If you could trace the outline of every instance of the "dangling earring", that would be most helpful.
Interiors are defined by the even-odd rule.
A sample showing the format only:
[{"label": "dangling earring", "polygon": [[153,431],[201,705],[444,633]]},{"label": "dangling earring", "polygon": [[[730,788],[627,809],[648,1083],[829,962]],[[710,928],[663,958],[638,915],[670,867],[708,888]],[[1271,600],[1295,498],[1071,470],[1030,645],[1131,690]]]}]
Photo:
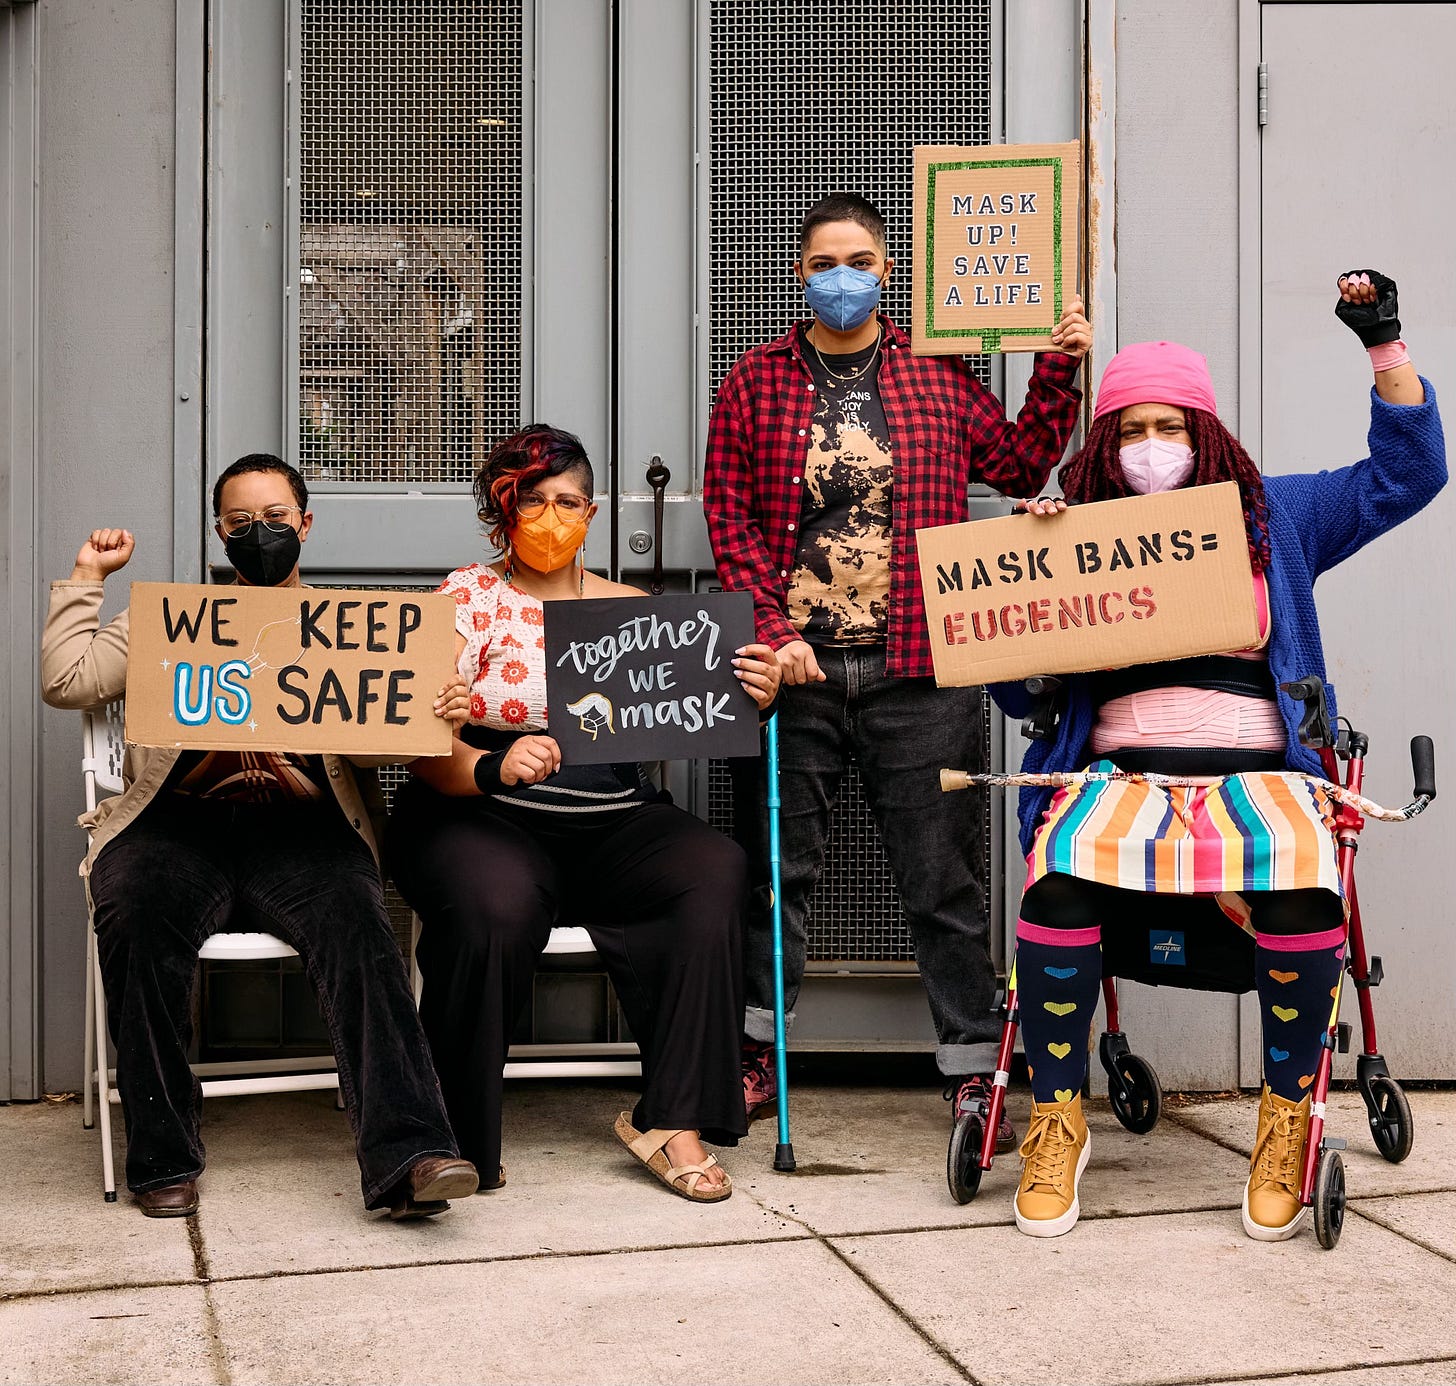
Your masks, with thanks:
[{"label": "dangling earring", "polygon": [[579,567],[579,596],[584,596],[585,561],[583,544],[579,550],[577,556]]},{"label": "dangling earring", "polygon": [[504,580],[511,581],[514,575],[513,566],[513,549],[508,539],[506,543],[504,573]]}]

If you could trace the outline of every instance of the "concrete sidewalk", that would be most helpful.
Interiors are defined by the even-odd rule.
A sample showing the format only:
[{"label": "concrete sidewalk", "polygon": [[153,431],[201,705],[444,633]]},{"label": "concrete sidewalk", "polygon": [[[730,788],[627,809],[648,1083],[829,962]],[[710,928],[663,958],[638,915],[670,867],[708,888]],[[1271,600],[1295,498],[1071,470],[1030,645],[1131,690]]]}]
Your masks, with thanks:
[{"label": "concrete sidewalk", "polygon": [[1102,1101],[1091,1102],[1093,1156],[1082,1186],[1083,1222],[1066,1238],[1035,1242],[1014,1231],[1010,1205],[1017,1160],[1000,1159],[973,1203],[957,1208],[944,1188],[948,1107],[933,1090],[806,1086],[795,1093],[796,1175],[773,1174],[771,1122],[723,1157],[737,1190],[724,1205],[696,1207],[665,1192],[611,1139],[611,1120],[632,1098],[611,1085],[526,1083],[507,1088],[507,1188],[463,1202],[438,1221],[399,1225],[363,1212],[347,1125],[327,1094],[211,1101],[206,1111],[209,1164],[198,1218],[157,1222],[101,1200],[98,1140],[73,1104],[0,1107],[0,1155],[8,1174],[0,1255],[0,1382],[1127,1382],[1451,1382],[1456,1369],[1456,1092],[1413,1092],[1417,1145],[1406,1164],[1391,1167],[1373,1151],[1356,1094],[1335,1097],[1332,1132],[1348,1137],[1347,1178],[1353,1201],[1340,1246],[1324,1253],[1308,1231],[1288,1244],[1258,1245],[1242,1235],[1238,1209],[1255,1115],[1252,1097],[1176,1106],[1147,1138],[1124,1133]]}]

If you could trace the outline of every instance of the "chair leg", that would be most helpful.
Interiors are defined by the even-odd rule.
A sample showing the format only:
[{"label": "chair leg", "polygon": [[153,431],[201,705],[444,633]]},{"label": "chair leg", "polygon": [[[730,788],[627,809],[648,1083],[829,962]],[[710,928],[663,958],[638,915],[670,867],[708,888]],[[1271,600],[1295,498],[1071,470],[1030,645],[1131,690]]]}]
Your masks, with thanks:
[{"label": "chair leg", "polygon": [[105,997],[98,956],[93,942],[91,953],[92,964],[93,1024],[95,1043],[95,1079],[96,1095],[99,1105],[103,1171],[103,1188],[105,1202],[112,1203],[117,1201],[112,1136],[110,1089],[107,1060],[107,1026]]},{"label": "chair leg", "polygon": [[83,1128],[89,1130],[94,1127],[94,1028],[95,1022],[94,999],[94,964],[95,938],[94,931],[88,919],[85,961],[85,997],[83,1071]]}]

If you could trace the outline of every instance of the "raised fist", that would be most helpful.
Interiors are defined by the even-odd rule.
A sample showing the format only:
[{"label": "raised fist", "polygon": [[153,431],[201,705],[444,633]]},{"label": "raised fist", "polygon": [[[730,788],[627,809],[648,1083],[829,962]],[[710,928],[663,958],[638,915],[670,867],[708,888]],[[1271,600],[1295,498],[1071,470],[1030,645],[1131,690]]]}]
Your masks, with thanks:
[{"label": "raised fist", "polygon": [[125,566],[133,555],[135,544],[134,535],[128,529],[95,529],[79,550],[72,576],[73,580],[100,581]]},{"label": "raised fist", "polygon": [[1395,281],[1375,270],[1350,270],[1339,277],[1340,300],[1335,307],[1336,316],[1358,336],[1364,346],[1369,348],[1398,340],[1402,334],[1398,313],[1397,287]]}]

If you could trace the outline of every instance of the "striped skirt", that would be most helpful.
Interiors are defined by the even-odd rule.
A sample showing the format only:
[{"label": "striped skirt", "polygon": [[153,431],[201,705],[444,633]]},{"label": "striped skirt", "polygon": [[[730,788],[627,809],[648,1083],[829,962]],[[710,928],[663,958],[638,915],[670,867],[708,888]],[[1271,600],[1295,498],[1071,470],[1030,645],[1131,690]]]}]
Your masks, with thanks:
[{"label": "striped skirt", "polygon": [[[1227,914],[1246,925],[1241,892],[1323,888],[1342,894],[1333,829],[1333,808],[1325,790],[1298,775],[1260,772],[1231,775],[1200,786],[1166,787],[1126,780],[1095,782],[1059,790],[1047,810],[1028,859],[1028,888],[1053,871],[1137,892],[1216,896]],[[1111,771],[1117,768],[1111,761],[1098,760],[1088,770]]]}]

